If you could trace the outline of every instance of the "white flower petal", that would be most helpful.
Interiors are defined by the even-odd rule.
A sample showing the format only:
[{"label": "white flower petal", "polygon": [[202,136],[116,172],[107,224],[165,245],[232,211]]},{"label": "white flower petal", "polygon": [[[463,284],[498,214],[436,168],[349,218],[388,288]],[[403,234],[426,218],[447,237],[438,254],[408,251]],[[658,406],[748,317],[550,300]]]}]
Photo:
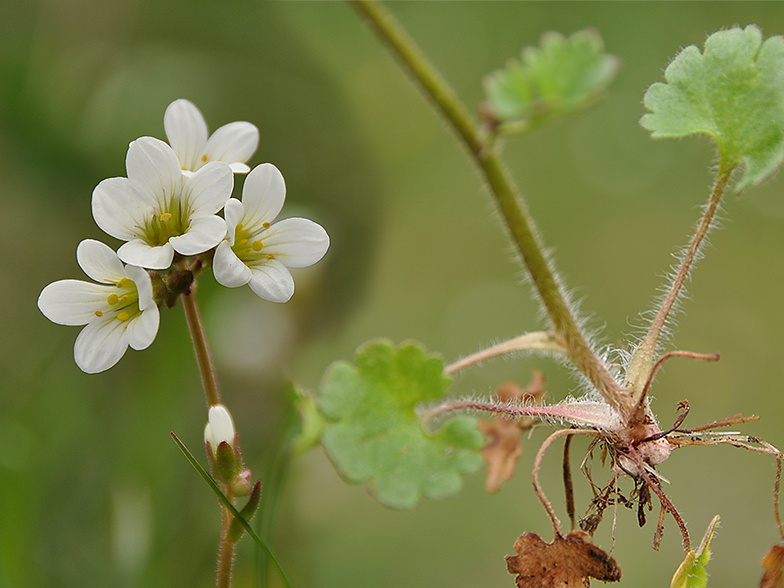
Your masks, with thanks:
[{"label": "white flower petal", "polygon": [[180,162],[182,169],[194,171],[200,168],[204,163],[201,159],[206,152],[205,148],[208,137],[208,127],[202,114],[194,104],[184,99],[180,99],[173,102],[167,107],[164,117],[164,124],[165,132],[171,146]]},{"label": "white flower petal", "polygon": [[224,216],[227,227],[227,239],[230,245],[234,245],[235,235],[237,225],[242,221],[244,214],[244,208],[242,203],[238,200],[234,198],[230,198],[224,207]]},{"label": "white flower petal", "polygon": [[126,277],[125,270],[115,251],[103,243],[95,240],[88,239],[81,241],[77,248],[77,261],[84,272],[95,281],[107,284],[116,284]]},{"label": "white flower petal", "polygon": [[213,271],[217,282],[224,286],[231,288],[239,287],[248,283],[252,277],[252,272],[236,255],[231,248],[228,242],[226,240],[220,244],[216,250],[213,261]]},{"label": "white flower petal", "polygon": [[185,181],[182,192],[182,200],[185,209],[189,211],[191,216],[198,216],[213,215],[222,209],[230,197],[233,190],[233,174],[229,166],[220,162],[210,162],[196,172]]},{"label": "white flower petal", "polygon": [[255,152],[258,146],[259,138],[259,132],[256,126],[248,122],[232,122],[221,127],[214,132],[207,142],[205,150],[209,161],[220,161],[230,164],[247,162]]},{"label": "white flower petal", "polygon": [[146,223],[145,218],[145,210],[149,210],[154,203],[149,197],[139,195],[127,178],[112,178],[101,181],[92,193],[92,211],[95,222],[104,231],[111,236],[126,241],[138,236]]},{"label": "white flower petal", "polygon": [[74,345],[74,358],[78,367],[87,373],[96,373],[104,371],[112,367],[121,359],[127,348],[126,323],[114,318],[104,317],[88,324],[79,334]]},{"label": "white flower petal", "polygon": [[124,244],[118,249],[117,254],[121,260],[128,264],[143,268],[154,269],[167,269],[171,265],[174,254],[173,246],[168,243],[158,246],[152,246],[140,239],[133,239]]},{"label": "white flower petal", "polygon": [[224,405],[220,404],[216,404],[211,406],[208,413],[208,423],[205,429],[205,443],[210,443],[213,452],[217,452],[218,447],[223,441],[233,445],[236,436],[234,424],[231,415]]},{"label": "white flower petal", "polygon": [[226,227],[225,222],[222,218],[213,215],[200,217],[191,220],[187,231],[183,235],[170,238],[169,243],[175,250],[182,255],[196,255],[209,250],[218,245],[226,237]]},{"label": "white flower petal", "polygon": [[267,300],[275,302],[286,302],[291,298],[294,292],[294,282],[290,273],[283,264],[275,260],[265,260],[251,266],[252,277],[249,283],[252,290],[259,296]]},{"label": "white flower petal", "polygon": [[150,276],[147,271],[140,267],[129,265],[125,268],[126,275],[135,283],[137,289],[139,310],[144,311],[156,306],[153,298],[152,283]]},{"label": "white flower petal", "polygon": [[97,319],[94,311],[106,309],[108,296],[116,291],[116,287],[75,280],[61,280],[48,285],[43,289],[38,299],[38,306],[42,313],[50,320],[58,324],[73,326],[86,324]]},{"label": "white flower petal", "polygon": [[286,266],[292,268],[298,268],[307,267],[316,263],[325,255],[330,243],[329,237],[325,230],[318,224],[307,219],[295,217],[283,220],[271,226],[262,238],[265,251],[272,253],[276,258]]},{"label": "white flower petal", "polygon": [[230,166],[234,174],[246,174],[250,171],[250,167],[247,164],[239,162],[232,162]]},{"label": "white flower petal", "polygon": [[271,222],[278,215],[284,204],[286,191],[285,182],[281,173],[274,165],[267,163],[258,166],[249,173],[244,183],[242,201],[245,212],[244,222],[245,230],[252,234],[261,230],[264,222]]},{"label": "white flower petal", "polygon": [[170,146],[160,140],[150,137],[141,137],[130,144],[126,159],[126,165],[128,178],[136,190],[142,194],[148,195],[155,199],[160,211],[168,211],[173,198],[179,197],[182,189],[182,171],[180,163],[176,155]]},{"label": "white flower petal", "polygon": [[160,313],[158,307],[153,305],[153,306],[127,322],[126,334],[128,343],[134,350],[143,350],[150,346],[157,334],[160,320]]}]

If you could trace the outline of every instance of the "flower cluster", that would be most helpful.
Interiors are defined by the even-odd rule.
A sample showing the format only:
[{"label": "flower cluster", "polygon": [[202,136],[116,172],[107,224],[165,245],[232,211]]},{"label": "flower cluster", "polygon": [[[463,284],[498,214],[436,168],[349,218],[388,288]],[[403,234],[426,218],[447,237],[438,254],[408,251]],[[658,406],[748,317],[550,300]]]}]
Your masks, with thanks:
[{"label": "flower cluster", "polygon": [[[190,102],[181,98],[168,106],[163,119],[168,144],[153,137],[141,137],[130,144],[126,159],[127,177],[109,178],[99,183],[92,195],[92,214],[97,225],[110,236],[124,242],[116,252],[99,241],[84,240],[77,249],[78,264],[95,283],[65,279],[46,286],[37,300],[41,312],[52,321],[63,325],[86,325],[75,342],[75,361],[87,374],[107,370],[118,362],[129,346],[139,351],[149,346],[157,334],[160,314],[152,283],[181,259],[202,255],[211,260],[216,281],[231,288],[247,284],[259,297],[276,302],[287,302],[294,293],[294,282],[288,268],[308,267],[323,258],[329,246],[329,238],[322,226],[303,218],[289,218],[273,224],[285,201],[285,183],[277,167],[267,163],[252,169],[246,163],[258,148],[259,130],[249,122],[234,122],[223,126],[210,135],[202,113]],[[242,201],[232,198],[235,173],[248,174],[242,192]]]}]

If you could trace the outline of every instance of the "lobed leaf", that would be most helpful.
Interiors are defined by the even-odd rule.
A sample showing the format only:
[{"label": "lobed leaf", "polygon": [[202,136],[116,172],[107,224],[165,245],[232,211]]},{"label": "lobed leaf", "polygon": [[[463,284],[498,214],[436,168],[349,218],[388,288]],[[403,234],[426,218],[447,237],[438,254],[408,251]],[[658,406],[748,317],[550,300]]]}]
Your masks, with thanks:
[{"label": "lobed leaf", "polygon": [[602,95],[615,76],[620,66],[620,60],[615,56],[604,53],[603,41],[598,32],[591,28],[573,33],[568,39],[558,32],[547,32],[542,36],[539,47],[525,47],[522,52],[522,61],[511,59],[504,69],[497,70],[485,77],[484,86],[491,112],[498,121],[522,120],[553,114],[563,114],[585,107]]},{"label": "lobed leaf", "polygon": [[763,44],[761,30],[752,24],[743,29],[735,28],[711,34],[706,41],[703,54],[693,45],[681,51],[665,70],[665,83],[655,83],[645,92],[644,103],[649,112],[641,118],[641,125],[655,137],[680,137],[697,133],[708,133],[715,141],[719,150],[721,170],[728,170],[739,164],[744,164],[745,172],[738,185],[739,189],[761,181],[771,174],[784,158],[784,39],[780,36],[769,37]]},{"label": "lobed leaf", "polygon": [[444,364],[437,356],[426,354],[422,347],[414,343],[405,343],[396,348],[390,341],[380,340],[366,344],[356,352],[354,365],[341,361],[333,363],[327,371],[321,385],[319,408],[327,419],[321,439],[327,455],[344,478],[354,484],[369,483],[376,498],[384,505],[398,509],[413,509],[420,496],[436,499],[455,494],[461,488],[461,475],[476,470],[483,462],[478,450],[483,446],[483,435],[478,431],[476,419],[465,416],[452,417],[436,432],[426,431],[415,412],[416,405],[443,397],[452,380],[443,374]]}]

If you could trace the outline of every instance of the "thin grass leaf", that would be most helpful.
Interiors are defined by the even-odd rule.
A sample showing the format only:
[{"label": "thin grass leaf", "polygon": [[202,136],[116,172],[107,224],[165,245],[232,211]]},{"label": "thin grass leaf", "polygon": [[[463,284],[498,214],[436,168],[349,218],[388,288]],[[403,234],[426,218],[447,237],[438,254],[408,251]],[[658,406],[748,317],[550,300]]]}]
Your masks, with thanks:
[{"label": "thin grass leaf", "polygon": [[234,517],[254,541],[259,548],[263,550],[272,562],[279,574],[285,588],[292,588],[291,582],[272,552],[266,544],[256,533],[248,522],[237,510],[231,502],[223,493],[212,478],[202,467],[196,459],[174,432],[170,432],[171,436],[190,463],[216,495],[223,505],[230,510]]}]

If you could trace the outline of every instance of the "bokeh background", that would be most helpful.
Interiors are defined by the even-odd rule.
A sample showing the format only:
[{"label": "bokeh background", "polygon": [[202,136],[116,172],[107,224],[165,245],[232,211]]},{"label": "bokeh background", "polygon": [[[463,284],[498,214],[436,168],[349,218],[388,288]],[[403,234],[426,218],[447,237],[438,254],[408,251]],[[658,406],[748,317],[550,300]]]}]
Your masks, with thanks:
[{"label": "bokeh background", "polygon": [[[223,290],[208,275],[198,290],[226,401],[235,416],[247,462],[270,488],[275,470],[284,472],[270,542],[297,587],[513,587],[503,559],[520,533],[534,530],[550,541],[551,526],[530,487],[532,456],[548,431],[535,430],[514,478],[495,496],[483,492],[483,472],[467,477],[463,493],[443,502],[422,502],[413,512],[386,511],[364,489],[344,484],[319,448],[277,470],[273,469],[290,412],[285,381],[313,390],[330,361],[348,358],[368,338],[417,339],[449,360],[543,324],[479,178],[450,133],[351,9],[343,3],[179,0],[5,0],[0,3],[0,486],[0,587],[205,587],[213,585],[218,503],[168,437],[173,429],[200,457],[206,410],[181,309],[163,312],[160,332],[150,350],[127,353],[119,365],[102,375],[83,375],[71,360],[77,329],[53,325],[36,310],[37,294],[51,280],[83,277],[74,257],[78,241],[90,237],[119,245],[96,228],[90,214],[90,192],[103,178],[123,175],[127,143],[144,134],[163,138],[163,111],[172,100],[186,96],[200,106],[212,129],[233,120],[250,120],[261,130],[261,144],[251,163],[274,162],[286,177],[289,196],[284,214],[311,217],[328,229],[333,244],[323,263],[296,274],[297,293],[287,306],[260,301],[247,289]],[[506,156],[564,278],[606,343],[619,344],[636,328],[708,195],[714,154],[707,138],[653,142],[638,125],[644,92],[679,50],[720,28],[757,23],[766,35],[784,34],[784,12],[780,3],[395,2],[390,7],[472,109],[482,100],[480,78],[547,32],[596,27],[624,65],[607,101],[597,109],[507,142]],[[656,379],[654,405],[664,425],[675,419],[675,402],[688,397],[693,427],[740,412],[763,417],[742,429],[784,447],[784,181],[780,177],[725,202],[724,221],[697,270],[671,347],[723,354],[718,365],[675,360]],[[674,483],[666,489],[687,520],[696,542],[715,513],[722,516],[710,568],[712,586],[756,586],[761,556],[778,538],[772,514],[773,459],[728,447],[681,449],[660,470]],[[651,550],[656,510],[639,530],[635,513],[621,510],[614,553],[623,568],[622,586],[666,587],[682,557],[678,530],[668,518],[661,552]],[[502,381],[527,382],[533,368],[544,370],[553,402],[575,390],[568,372],[544,359],[492,361],[463,375],[454,392],[488,394]],[[245,538],[239,551],[236,586],[261,586],[252,544]],[[545,461],[542,481],[564,519],[558,448]],[[577,476],[578,511],[590,500],[585,481]],[[600,546],[611,547],[609,519],[595,536]],[[576,439],[573,460],[578,464],[586,443]]]}]

